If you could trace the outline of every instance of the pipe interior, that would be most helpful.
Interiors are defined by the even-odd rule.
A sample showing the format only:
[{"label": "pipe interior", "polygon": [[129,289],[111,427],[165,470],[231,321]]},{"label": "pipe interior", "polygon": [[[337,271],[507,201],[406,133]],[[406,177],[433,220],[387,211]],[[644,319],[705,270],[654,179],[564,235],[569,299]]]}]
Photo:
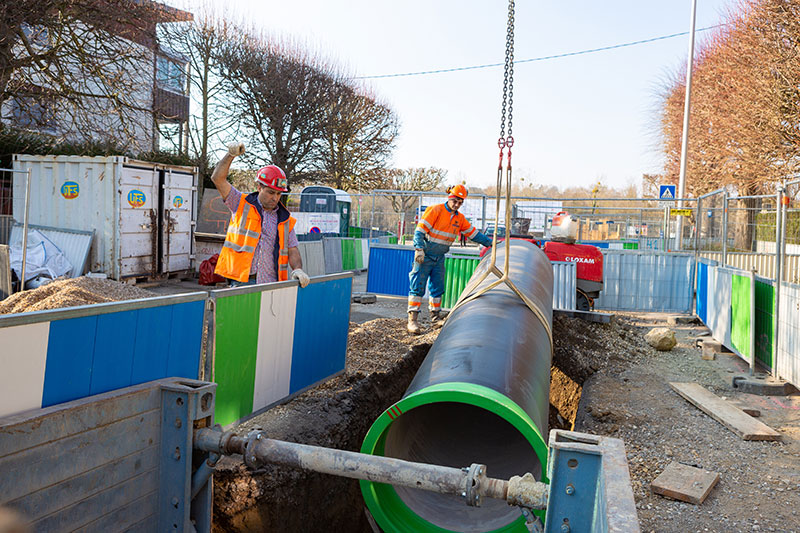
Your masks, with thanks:
[{"label": "pipe interior", "polygon": [[[507,480],[512,476],[531,472],[537,479],[541,479],[541,466],[531,445],[518,430],[499,416],[482,408],[467,404],[452,402],[440,402],[417,407],[403,414],[388,427],[385,443],[385,456],[417,462],[461,468],[476,463],[487,465],[487,476]],[[462,497],[440,494],[411,488],[395,487],[397,494],[410,509],[428,522],[445,529],[472,533],[495,530],[510,523],[520,516],[520,510],[500,500],[485,498],[481,507],[467,507]]]}]

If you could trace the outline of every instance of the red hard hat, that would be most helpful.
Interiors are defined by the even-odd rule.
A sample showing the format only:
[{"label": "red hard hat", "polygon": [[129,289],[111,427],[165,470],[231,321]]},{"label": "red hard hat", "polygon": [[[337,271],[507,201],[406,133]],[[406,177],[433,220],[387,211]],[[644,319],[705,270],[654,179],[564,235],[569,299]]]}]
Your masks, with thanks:
[{"label": "red hard hat", "polygon": [[455,197],[464,200],[467,198],[468,192],[466,187],[462,184],[458,184],[447,189],[448,194],[449,192],[449,197]]},{"label": "red hard hat", "polygon": [[288,192],[288,183],[287,178],[283,170],[274,165],[269,165],[258,169],[256,176],[255,181],[274,190],[281,192]]}]

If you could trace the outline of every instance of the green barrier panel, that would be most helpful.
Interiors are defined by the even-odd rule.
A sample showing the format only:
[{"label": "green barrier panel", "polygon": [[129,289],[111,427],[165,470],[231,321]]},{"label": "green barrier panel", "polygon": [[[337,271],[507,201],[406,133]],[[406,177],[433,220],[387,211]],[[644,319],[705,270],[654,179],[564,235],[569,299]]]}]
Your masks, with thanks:
[{"label": "green barrier panel", "polygon": [[734,348],[744,357],[749,360],[751,356],[750,350],[751,328],[751,289],[749,277],[733,274],[732,278],[731,301],[731,340]]},{"label": "green barrier panel", "polygon": [[639,242],[634,242],[632,243],[623,243],[623,249],[627,249],[638,250],[639,246]]},{"label": "green barrier panel", "polygon": [[354,269],[364,269],[363,250],[361,239],[355,239],[352,241],[352,245],[354,253]]},{"label": "green barrier panel", "polygon": [[455,304],[481,259],[476,256],[462,256],[460,257],[445,257],[445,264],[446,271],[445,284],[445,292],[442,298],[442,307],[446,309],[452,308]]},{"label": "green barrier panel", "polygon": [[348,236],[350,237],[357,238],[361,238],[362,236],[363,229],[360,227],[350,227],[348,231]]},{"label": "green barrier panel", "polygon": [[215,380],[217,384],[215,422],[225,425],[235,421],[253,412],[253,402],[256,368],[256,352],[258,340],[261,300],[261,292],[252,293],[218,298],[216,302],[216,334],[215,343],[219,348],[215,363]]},{"label": "green barrier panel", "polygon": [[397,244],[398,242],[398,237],[394,236],[390,236],[389,239],[389,244]]},{"label": "green barrier panel", "polygon": [[354,270],[355,268],[355,252],[353,244],[355,239],[349,238],[343,238],[341,242],[342,244],[342,267],[343,271]]},{"label": "green barrier panel", "polygon": [[770,283],[756,281],[755,294],[756,292],[756,322],[755,326],[756,344],[756,359],[771,369],[773,368],[774,318],[774,286]]}]

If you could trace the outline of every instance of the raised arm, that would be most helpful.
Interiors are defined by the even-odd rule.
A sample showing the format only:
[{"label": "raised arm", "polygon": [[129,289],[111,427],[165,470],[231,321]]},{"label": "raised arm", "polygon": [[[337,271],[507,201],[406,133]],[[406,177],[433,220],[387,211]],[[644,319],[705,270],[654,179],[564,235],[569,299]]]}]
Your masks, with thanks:
[{"label": "raised arm", "polygon": [[233,143],[228,146],[228,151],[216,166],[211,176],[212,181],[222,197],[223,201],[227,199],[227,197],[231,190],[231,186],[227,179],[230,167],[235,157],[241,155],[246,151],[243,143]]}]

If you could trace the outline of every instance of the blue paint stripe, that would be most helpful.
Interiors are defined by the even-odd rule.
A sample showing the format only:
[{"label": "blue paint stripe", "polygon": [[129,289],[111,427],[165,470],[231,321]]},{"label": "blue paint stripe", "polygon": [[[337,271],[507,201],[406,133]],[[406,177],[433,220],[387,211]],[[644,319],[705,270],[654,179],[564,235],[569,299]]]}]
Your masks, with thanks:
[{"label": "blue paint stripe", "polygon": [[42,407],[48,406],[88,396],[90,392],[92,369],[97,322],[97,316],[52,321],[50,326],[42,401]]},{"label": "blue paint stripe", "polygon": [[344,369],[347,343],[352,285],[352,278],[341,279],[312,284],[303,289],[298,290],[294,329],[292,359],[289,394],[293,393],[334,374]]},{"label": "blue paint stripe", "polygon": [[90,394],[94,395],[129,386],[132,373],[137,329],[138,314],[137,310],[131,310],[97,316],[97,332],[95,342]]},{"label": "blue paint stripe", "polygon": [[704,324],[707,324],[707,316],[708,282],[708,265],[702,262],[698,262],[697,294],[696,301],[697,315]]},{"label": "blue paint stripe", "polygon": [[130,384],[138,384],[157,379],[167,377],[168,353],[167,347],[169,343],[170,333],[172,326],[173,306],[164,306],[140,310],[135,335],[135,346]]},{"label": "blue paint stripe", "polygon": [[172,324],[171,334],[169,341],[168,363],[165,377],[182,377],[194,379],[199,378],[199,366],[203,327],[203,321],[205,301],[198,301],[173,305]]}]

